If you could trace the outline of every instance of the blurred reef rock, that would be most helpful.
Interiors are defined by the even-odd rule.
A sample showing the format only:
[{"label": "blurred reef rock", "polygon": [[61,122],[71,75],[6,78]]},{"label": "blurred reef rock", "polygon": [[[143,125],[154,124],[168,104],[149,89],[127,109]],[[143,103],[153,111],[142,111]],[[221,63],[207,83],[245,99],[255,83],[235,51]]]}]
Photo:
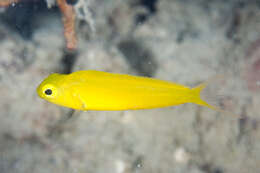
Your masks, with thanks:
[{"label": "blurred reef rock", "polygon": [[[108,173],[238,173],[258,173],[260,169],[260,124],[259,106],[260,102],[259,85],[259,70],[260,6],[259,1],[177,0],[80,0],[72,3],[76,13],[77,51],[66,51],[61,15],[53,2],[43,3],[35,0],[16,4],[1,12],[0,19],[0,120],[0,173],[26,173],[30,172],[45,173],[89,173],[93,172]],[[210,110],[190,104],[170,108],[138,111],[96,111],[78,112],[48,103],[38,97],[35,90],[43,78],[53,72],[66,73],[86,69],[90,69],[155,77],[176,82],[190,86],[194,86],[217,74],[223,74],[231,79],[228,84],[220,86],[236,100],[232,110],[243,118],[238,119]],[[17,20],[9,20],[11,13]],[[27,17],[18,20],[19,14]],[[24,12],[13,11],[18,9]],[[54,7],[49,9],[47,5]],[[224,104],[229,105],[227,100]]]}]

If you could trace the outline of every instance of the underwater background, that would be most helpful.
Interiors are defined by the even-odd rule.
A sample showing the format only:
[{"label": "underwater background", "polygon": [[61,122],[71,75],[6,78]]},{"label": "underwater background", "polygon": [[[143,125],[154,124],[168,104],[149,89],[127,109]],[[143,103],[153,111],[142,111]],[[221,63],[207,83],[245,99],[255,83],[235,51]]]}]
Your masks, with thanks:
[{"label": "underwater background", "polygon": [[[171,173],[258,173],[260,169],[260,19],[260,1],[254,0],[97,0],[0,0],[0,150],[0,173]],[[223,88],[228,99],[222,101],[223,107],[227,107],[241,118],[230,116],[192,104],[185,104],[180,106],[160,109],[129,111],[76,111],[51,104],[39,98],[36,92],[37,85],[52,72],[67,73],[79,70],[88,70],[91,69],[110,72],[147,76],[172,81],[192,87],[219,74],[226,77],[228,83],[216,83],[218,87]]]}]

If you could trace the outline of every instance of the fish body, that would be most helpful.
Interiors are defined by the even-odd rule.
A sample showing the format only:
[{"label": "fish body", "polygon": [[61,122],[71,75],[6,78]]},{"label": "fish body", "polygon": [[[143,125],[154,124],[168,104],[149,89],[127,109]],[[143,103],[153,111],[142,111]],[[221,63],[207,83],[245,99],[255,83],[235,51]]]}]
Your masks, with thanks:
[{"label": "fish body", "polygon": [[135,76],[124,74],[120,74],[97,71],[91,70],[86,71],[77,71],[67,75],[54,73],[48,76],[37,88],[37,92],[40,97],[55,104],[79,110],[130,110],[147,109],[174,106],[186,103],[194,103],[214,109],[216,108],[210,105],[201,99],[200,95],[201,91],[205,88],[206,84],[204,83],[194,88],[190,88],[186,86],[171,82],[152,78]]}]

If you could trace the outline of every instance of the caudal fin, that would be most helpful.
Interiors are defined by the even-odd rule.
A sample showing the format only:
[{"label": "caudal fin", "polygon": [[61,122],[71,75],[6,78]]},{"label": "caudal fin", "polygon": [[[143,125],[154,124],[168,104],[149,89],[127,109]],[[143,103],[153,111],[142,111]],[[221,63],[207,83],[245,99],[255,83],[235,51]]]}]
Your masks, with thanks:
[{"label": "caudal fin", "polygon": [[[222,113],[234,116],[238,118],[239,118],[239,116],[234,114],[233,113],[222,106],[220,105],[222,104],[221,101],[222,101],[229,96],[224,95],[219,93],[219,89],[216,89],[215,85],[214,87],[214,80],[217,80],[222,78],[222,76],[217,76],[193,88],[192,89],[193,98],[192,102],[199,105],[204,106]],[[212,85],[213,83],[213,89],[209,87],[211,86],[208,85]]]}]

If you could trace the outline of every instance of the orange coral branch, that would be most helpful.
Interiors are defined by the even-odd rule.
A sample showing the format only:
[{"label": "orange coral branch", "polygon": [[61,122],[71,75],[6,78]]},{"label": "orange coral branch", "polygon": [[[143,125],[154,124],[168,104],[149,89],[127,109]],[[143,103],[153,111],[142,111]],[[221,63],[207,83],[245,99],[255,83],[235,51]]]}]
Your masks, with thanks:
[{"label": "orange coral branch", "polygon": [[16,3],[20,1],[21,0],[0,0],[0,7],[6,7],[14,3]]},{"label": "orange coral branch", "polygon": [[62,19],[64,26],[64,34],[67,44],[67,48],[71,50],[72,50],[76,49],[77,45],[77,42],[75,30],[75,21],[76,15],[74,10],[72,6],[67,4],[66,1],[67,0],[57,0],[58,7],[59,7],[62,13],[63,14]]}]

